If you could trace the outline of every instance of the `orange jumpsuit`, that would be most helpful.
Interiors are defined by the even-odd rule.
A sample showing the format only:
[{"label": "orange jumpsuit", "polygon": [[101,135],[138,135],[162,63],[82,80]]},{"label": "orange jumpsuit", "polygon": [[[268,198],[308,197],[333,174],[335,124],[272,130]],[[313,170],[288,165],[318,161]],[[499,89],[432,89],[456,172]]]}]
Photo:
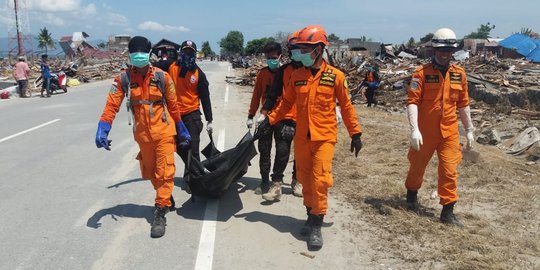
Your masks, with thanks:
[{"label": "orange jumpsuit", "polygon": [[326,214],[328,206],[328,188],[333,185],[332,170],[332,164],[335,144],[337,140],[336,99],[340,103],[342,116],[350,136],[361,132],[361,128],[355,111],[350,101],[348,93],[348,86],[344,74],[336,68],[329,65],[324,61],[317,73],[312,75],[312,69],[300,68],[292,73],[291,78],[284,91],[282,100],[276,109],[268,116],[270,124],[274,124],[281,120],[294,104],[296,107],[296,114],[297,118],[296,133],[294,139],[294,148],[298,178],[303,186],[304,205],[311,208],[311,214],[317,215]]},{"label": "orange jumpsuit", "polygon": [[458,200],[457,189],[457,169],[462,157],[459,141],[457,114],[457,108],[469,106],[469,100],[467,82],[465,71],[461,67],[454,65],[450,66],[444,77],[439,70],[434,68],[433,64],[426,64],[416,70],[413,76],[408,92],[408,104],[414,104],[418,106],[418,126],[424,142],[418,152],[410,148],[408,155],[410,166],[405,185],[408,190],[416,191],[421,187],[425,170],[434,152],[437,151],[439,161],[438,166],[438,194],[440,198],[440,204],[445,205]]},{"label": "orange jumpsuit", "polygon": [[[175,123],[181,121],[180,110],[177,101],[173,82],[168,74],[164,73],[167,109],[165,113],[169,123],[162,120],[164,110],[162,94],[154,78],[154,73],[159,68],[149,67],[147,74],[141,74],[135,69],[127,70],[130,74],[131,101],[134,118],[134,139],[139,145],[140,151],[137,157],[140,163],[141,174],[144,179],[150,179],[156,191],[155,203],[160,207],[171,206],[170,199],[174,184],[175,165],[174,160],[176,127]],[[100,120],[112,124],[126,94],[122,88],[120,76],[116,76],[107,98],[107,101]],[[154,105],[143,104],[153,100]],[[151,116],[150,108],[153,112]]]}]

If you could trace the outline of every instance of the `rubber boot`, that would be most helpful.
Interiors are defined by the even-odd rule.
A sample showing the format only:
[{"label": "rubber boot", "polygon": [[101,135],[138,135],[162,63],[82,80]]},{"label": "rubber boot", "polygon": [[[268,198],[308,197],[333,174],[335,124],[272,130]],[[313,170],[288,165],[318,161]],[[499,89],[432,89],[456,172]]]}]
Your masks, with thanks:
[{"label": "rubber boot", "polygon": [[153,238],[157,238],[162,237],[165,233],[166,220],[165,216],[169,211],[169,207],[160,207],[156,205],[156,208],[154,214],[154,219],[151,225],[151,237]]},{"label": "rubber boot", "polygon": [[440,221],[445,224],[454,225],[460,227],[464,227],[462,223],[457,219],[453,212],[455,202],[451,203],[443,206],[440,217]]},{"label": "rubber boot", "polygon": [[322,248],[323,244],[323,240],[321,231],[322,223],[323,223],[324,215],[311,215],[313,219],[312,223],[311,230],[308,241],[308,248],[311,250],[318,250]]},{"label": "rubber boot", "polygon": [[308,218],[307,219],[300,231],[300,234],[304,236],[308,236],[311,232],[312,222],[313,224],[313,218],[310,212],[312,208],[310,207],[306,207],[306,210]]},{"label": "rubber boot", "polygon": [[419,210],[419,205],[417,199],[417,193],[419,192],[415,191],[407,190],[407,200],[406,198],[407,206],[408,210],[416,212]]}]

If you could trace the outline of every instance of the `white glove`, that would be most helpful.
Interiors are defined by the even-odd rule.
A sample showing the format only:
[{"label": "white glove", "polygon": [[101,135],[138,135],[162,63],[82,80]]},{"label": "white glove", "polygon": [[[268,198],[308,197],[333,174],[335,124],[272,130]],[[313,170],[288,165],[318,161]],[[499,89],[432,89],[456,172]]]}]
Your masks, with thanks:
[{"label": "white glove", "polygon": [[253,119],[252,118],[248,118],[246,124],[248,129],[251,129],[254,123]]},{"label": "white glove", "polygon": [[260,124],[261,123],[266,119],[266,116],[264,114],[260,114],[258,118],[257,117],[256,126],[257,128]]},{"label": "white glove", "polygon": [[207,124],[206,129],[208,134],[211,135],[213,132],[212,122],[210,121],[208,121]]},{"label": "white glove", "polygon": [[337,123],[338,125],[343,122],[343,120],[342,115],[341,115],[339,106],[336,106],[336,113]]},{"label": "white glove", "polygon": [[473,148],[474,136],[474,132],[475,128],[474,128],[470,114],[470,106],[465,106],[467,107],[459,108],[459,115],[464,128],[466,132],[467,141],[466,146],[466,150],[470,150]]},{"label": "white glove", "polygon": [[412,130],[410,140],[411,146],[414,150],[419,151],[420,149],[420,147],[423,143],[422,135],[418,129]]},{"label": "white glove", "polygon": [[407,112],[410,126],[411,130],[410,142],[411,146],[414,150],[419,151],[420,147],[423,143],[423,139],[418,127],[418,106],[414,104],[409,104],[407,107]]}]

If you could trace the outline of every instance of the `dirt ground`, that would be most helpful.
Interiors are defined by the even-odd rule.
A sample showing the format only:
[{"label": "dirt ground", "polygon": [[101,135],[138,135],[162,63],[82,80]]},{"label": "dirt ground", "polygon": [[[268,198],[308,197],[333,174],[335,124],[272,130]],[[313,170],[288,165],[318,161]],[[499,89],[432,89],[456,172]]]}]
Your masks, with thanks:
[{"label": "dirt ground", "polygon": [[464,159],[458,169],[459,177],[458,191],[460,199],[456,205],[455,213],[466,227],[462,229],[441,224],[438,220],[441,208],[436,197],[432,199],[432,193],[437,187],[437,159],[435,154],[427,170],[423,186],[419,193],[419,201],[422,207],[420,215],[406,211],[404,182],[409,165],[407,160],[409,127],[404,113],[391,113],[375,108],[367,108],[362,105],[356,105],[362,126],[364,147],[356,159],[349,151],[350,143],[344,126],[340,125],[340,138],[336,147],[333,172],[334,182],[333,195],[346,201],[356,209],[348,224],[349,228],[359,238],[352,241],[363,241],[362,246],[368,245],[370,249],[366,251],[372,259],[373,267],[379,269],[384,265],[392,269],[540,269],[540,164],[526,165],[526,160],[507,155],[494,146],[475,145],[475,150],[482,154],[477,164]]}]

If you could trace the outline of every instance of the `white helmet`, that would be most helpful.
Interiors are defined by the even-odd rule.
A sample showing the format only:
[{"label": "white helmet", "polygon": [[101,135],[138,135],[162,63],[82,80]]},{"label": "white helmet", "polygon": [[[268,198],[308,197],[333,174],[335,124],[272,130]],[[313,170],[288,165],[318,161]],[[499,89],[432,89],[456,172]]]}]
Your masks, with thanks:
[{"label": "white helmet", "polygon": [[459,46],[458,45],[455,33],[451,29],[447,28],[441,28],[436,31],[433,36],[431,41],[434,48],[438,48],[447,47],[455,48]]}]

